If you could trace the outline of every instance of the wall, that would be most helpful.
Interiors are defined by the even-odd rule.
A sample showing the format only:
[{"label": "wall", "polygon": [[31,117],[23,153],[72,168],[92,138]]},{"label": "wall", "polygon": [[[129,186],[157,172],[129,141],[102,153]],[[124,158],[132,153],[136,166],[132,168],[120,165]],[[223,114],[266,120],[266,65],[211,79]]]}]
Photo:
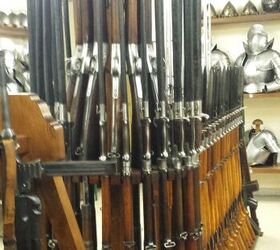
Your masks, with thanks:
[{"label": "wall", "polygon": [[[266,128],[272,130],[276,135],[280,143],[280,129],[279,125],[280,121],[279,113],[280,109],[280,97],[266,98],[251,98],[245,99],[245,106],[247,107],[245,111],[245,129],[250,129],[252,121],[257,118],[262,119]],[[253,23],[248,23],[224,24],[212,26],[212,36],[213,42],[218,44],[218,48],[226,52],[230,57],[233,63],[239,55],[244,52],[243,45],[243,41],[246,42],[247,38],[247,32]],[[274,44],[273,48],[280,52],[280,20],[262,22],[260,19],[259,23],[264,25],[270,39],[274,38]],[[227,2],[228,1],[221,0],[211,2],[219,15]],[[242,0],[233,0],[231,1],[240,13],[247,2]],[[261,1],[252,0],[252,2],[257,6],[259,12],[262,12]],[[280,155],[278,158],[278,162],[280,162]]]},{"label": "wall", "polygon": [[0,10],[8,14],[12,11],[16,13],[21,12],[27,13],[26,12],[26,0],[1,0],[0,3]]}]

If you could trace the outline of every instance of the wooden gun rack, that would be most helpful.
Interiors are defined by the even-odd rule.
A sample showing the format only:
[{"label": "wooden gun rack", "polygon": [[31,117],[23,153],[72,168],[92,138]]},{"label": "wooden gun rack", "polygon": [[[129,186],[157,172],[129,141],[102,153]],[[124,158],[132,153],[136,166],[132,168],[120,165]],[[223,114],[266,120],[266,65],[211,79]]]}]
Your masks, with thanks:
[{"label": "wooden gun rack", "polygon": [[[11,121],[11,126],[17,137],[17,141],[20,147],[18,152],[24,162],[40,159],[45,162],[50,161],[57,161],[65,159],[64,137],[62,126],[53,119],[50,113],[48,106],[35,95],[31,94],[22,94],[18,95],[10,95],[9,98]],[[55,237],[59,240],[59,247],[66,250],[77,249],[85,249],[83,240],[64,184],[62,177],[45,177],[40,180],[36,180],[36,191],[42,200],[47,216],[50,220]],[[9,197],[9,199],[14,199],[14,197]],[[2,128],[2,119],[0,125]],[[0,193],[2,198],[2,189]]]},{"label": "wooden gun rack", "polygon": [[[38,96],[31,94],[22,94],[18,95],[9,95],[11,126],[16,135],[19,146],[18,154],[24,162],[28,162],[40,159],[43,162],[61,161],[65,159],[65,147],[64,142],[63,127],[53,119],[46,104],[40,100]],[[43,219],[50,221],[52,228],[52,233],[57,240],[59,249],[66,250],[82,250],[86,248],[70,201],[62,176],[48,177],[44,176],[43,178],[34,180],[34,191],[41,199],[43,206]],[[111,245],[112,249],[123,249],[123,232],[122,228],[123,222],[121,186],[122,180],[121,175],[116,174],[110,177],[111,190],[111,203],[115,205],[112,211],[111,231],[115,233],[111,235]],[[251,247],[255,238],[253,232],[248,220],[247,211],[242,211],[242,216],[246,217],[245,229],[247,230]],[[132,176],[132,183],[136,188],[141,181],[141,171],[134,170]],[[152,181],[155,186],[159,185],[159,176],[157,171],[152,171]],[[90,176],[89,180],[91,184],[100,184],[102,181],[100,176]],[[41,249],[47,249],[45,232],[42,232],[40,240],[41,244]],[[171,186],[175,176],[175,172],[171,169],[168,173],[168,181]],[[74,176],[71,181],[78,183],[81,181],[80,177]],[[153,199],[159,199],[159,194],[153,190]],[[5,190],[1,190],[0,184],[0,198],[2,198]],[[160,207],[154,207],[156,213],[160,213]],[[158,246],[161,244],[159,236],[156,243]],[[11,203],[13,203],[14,195],[10,195]],[[2,126],[2,122],[0,118],[0,129]],[[0,164],[1,175],[3,168]],[[0,175],[0,181],[4,177]],[[208,237],[212,236],[208,233]]]}]

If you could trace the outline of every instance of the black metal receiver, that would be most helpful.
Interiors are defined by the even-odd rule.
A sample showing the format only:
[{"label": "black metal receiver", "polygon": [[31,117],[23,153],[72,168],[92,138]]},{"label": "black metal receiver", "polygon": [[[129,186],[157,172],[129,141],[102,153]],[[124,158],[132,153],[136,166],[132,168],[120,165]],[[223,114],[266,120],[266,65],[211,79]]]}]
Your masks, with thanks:
[{"label": "black metal receiver", "polygon": [[160,194],[162,203],[161,206],[161,220],[163,225],[162,229],[163,247],[166,248],[172,248],[176,246],[176,243],[172,239],[172,226],[168,219],[168,188],[167,184],[168,164],[167,162],[169,157],[168,148],[168,130],[167,126],[169,121],[167,115],[167,108],[165,92],[166,87],[165,70],[165,63],[164,40],[164,21],[163,4],[163,0],[155,1],[155,13],[156,35],[156,58],[157,68],[158,90],[158,101],[156,109],[156,124],[158,128],[158,144],[159,148],[157,157],[157,161],[158,167],[160,174],[160,179],[161,187]]},{"label": "black metal receiver", "polygon": [[183,4],[182,0],[174,0],[172,5],[173,37],[173,57],[174,79],[174,96],[172,130],[173,135],[172,150],[172,164],[176,172],[176,175],[174,183],[174,208],[175,232],[176,244],[178,249],[185,249],[185,241],[187,238],[187,233],[184,226],[183,201],[183,197],[188,197],[182,192],[183,188],[182,184],[186,182],[183,179],[183,166],[186,160],[185,146],[184,121],[184,114],[183,91],[183,80],[182,76],[183,70],[183,53],[182,20],[182,12]]}]

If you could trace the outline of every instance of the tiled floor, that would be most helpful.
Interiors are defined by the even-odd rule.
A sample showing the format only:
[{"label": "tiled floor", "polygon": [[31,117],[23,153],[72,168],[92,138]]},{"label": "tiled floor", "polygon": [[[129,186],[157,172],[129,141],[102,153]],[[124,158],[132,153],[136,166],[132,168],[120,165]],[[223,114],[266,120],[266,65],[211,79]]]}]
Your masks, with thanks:
[{"label": "tiled floor", "polygon": [[280,197],[275,196],[271,197],[259,196],[261,197],[255,197],[259,200],[259,204],[257,212],[262,231],[264,232],[263,236],[259,238],[255,246],[255,250],[280,250]]},{"label": "tiled floor", "polygon": [[[262,237],[259,238],[257,242],[254,250],[280,250],[280,197],[267,197],[261,196],[256,198],[259,200],[259,206],[257,211],[259,220],[261,225],[261,228],[264,233]],[[1,217],[0,220],[0,235],[2,235],[2,222]],[[2,242],[0,239],[0,250],[3,250]],[[0,217],[2,216],[1,205],[0,207]]]}]

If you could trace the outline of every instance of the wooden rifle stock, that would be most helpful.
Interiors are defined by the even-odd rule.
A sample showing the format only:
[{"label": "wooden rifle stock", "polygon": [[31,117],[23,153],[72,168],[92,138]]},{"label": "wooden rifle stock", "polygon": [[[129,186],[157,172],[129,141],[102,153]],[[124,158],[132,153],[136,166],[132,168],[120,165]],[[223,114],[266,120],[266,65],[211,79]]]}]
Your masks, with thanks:
[{"label": "wooden rifle stock", "polygon": [[111,249],[111,199],[110,182],[110,178],[107,176],[101,178],[102,194],[102,249]]},{"label": "wooden rifle stock", "polygon": [[16,161],[15,146],[15,142],[11,139],[3,139],[2,142],[2,152],[3,150],[2,159],[3,163],[1,165],[1,170],[2,172],[0,176],[2,181],[3,191],[1,199],[3,202],[3,244],[5,250],[16,250],[17,248],[16,244],[15,225],[15,202],[16,180]]}]

